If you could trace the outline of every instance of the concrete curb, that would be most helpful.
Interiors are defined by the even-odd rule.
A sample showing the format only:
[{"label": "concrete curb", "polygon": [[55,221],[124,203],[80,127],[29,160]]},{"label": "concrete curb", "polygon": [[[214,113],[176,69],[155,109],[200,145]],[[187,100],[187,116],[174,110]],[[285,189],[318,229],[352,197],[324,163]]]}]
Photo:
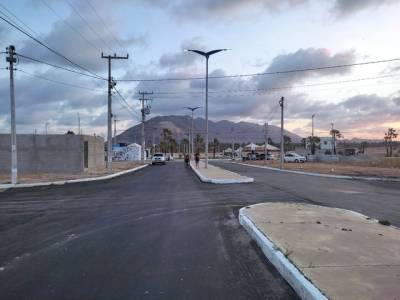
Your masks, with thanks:
[{"label": "concrete curb", "polygon": [[0,189],[19,188],[36,187],[54,185],[62,185],[72,183],[88,182],[95,181],[105,180],[114,178],[123,175],[140,170],[148,166],[148,164],[146,164],[141,166],[134,168],[126,170],[112,174],[103,176],[87,178],[75,179],[67,180],[63,180],[51,182],[26,183],[19,184],[15,185],[9,184],[0,184]]},{"label": "concrete curb", "polygon": [[218,184],[231,184],[246,183],[250,183],[254,182],[254,178],[247,177],[242,179],[214,179],[203,176],[195,167],[193,167],[192,163],[189,163],[190,167],[201,181],[205,183]]},{"label": "concrete curb", "polygon": [[364,177],[360,176],[340,175],[335,175],[316,173],[300,171],[290,170],[283,170],[276,168],[264,166],[252,165],[249,164],[232,162],[232,163],[241,165],[246,166],[265,169],[275,171],[305,175],[319,177],[331,178],[340,179],[364,180],[369,181],[377,181],[396,182],[400,182],[400,178],[396,178],[374,177]]},{"label": "concrete curb", "polygon": [[250,235],[257,243],[268,260],[272,263],[282,276],[293,288],[301,299],[306,300],[328,300],[317,287],[312,284],[285,256],[268,237],[263,234],[247,216],[243,213],[246,207],[239,209],[239,222],[247,231]]}]

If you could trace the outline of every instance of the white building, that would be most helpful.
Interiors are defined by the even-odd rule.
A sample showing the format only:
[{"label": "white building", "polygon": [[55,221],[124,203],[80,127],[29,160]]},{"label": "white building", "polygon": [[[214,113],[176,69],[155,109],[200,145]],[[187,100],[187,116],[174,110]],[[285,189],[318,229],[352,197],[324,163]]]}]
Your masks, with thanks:
[{"label": "white building", "polygon": [[323,153],[324,152],[327,150],[333,151],[332,150],[332,137],[320,137],[320,149]]}]

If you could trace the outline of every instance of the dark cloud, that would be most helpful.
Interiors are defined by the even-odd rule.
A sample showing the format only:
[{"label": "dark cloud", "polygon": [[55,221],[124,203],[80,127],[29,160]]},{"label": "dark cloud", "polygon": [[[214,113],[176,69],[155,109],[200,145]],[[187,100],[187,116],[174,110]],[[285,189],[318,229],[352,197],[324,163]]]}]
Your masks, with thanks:
[{"label": "dark cloud", "polygon": [[[349,51],[333,54],[327,49],[321,49],[309,48],[307,49],[300,49],[296,52],[277,56],[273,59],[271,64],[265,69],[265,72],[272,72],[286,70],[310,68],[322,66],[329,66],[354,63],[356,58],[355,51]],[[289,73],[277,75],[271,75],[261,76],[256,79],[258,88],[265,89],[273,87],[288,86],[296,82],[301,82],[308,78],[314,77],[349,73],[352,68],[336,68],[332,69],[327,69],[303,72]]]},{"label": "dark cloud", "polygon": [[365,9],[370,8],[375,8],[384,5],[395,4],[400,2],[399,0],[336,0],[333,9],[334,13],[340,17],[344,17]]}]

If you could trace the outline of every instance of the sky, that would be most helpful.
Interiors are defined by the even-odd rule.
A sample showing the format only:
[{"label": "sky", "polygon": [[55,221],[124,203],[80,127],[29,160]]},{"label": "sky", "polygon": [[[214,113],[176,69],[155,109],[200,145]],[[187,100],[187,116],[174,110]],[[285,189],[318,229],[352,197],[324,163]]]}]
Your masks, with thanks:
[{"label": "sky", "polygon": [[[112,75],[124,100],[117,94],[113,95],[113,112],[116,116],[118,133],[140,122],[139,91],[153,91],[150,117],[161,115],[187,115],[186,106],[202,106],[195,115],[205,117],[205,58],[184,49],[208,50],[226,48],[231,50],[212,55],[209,61],[209,76],[218,76],[272,72],[395,59],[400,57],[399,20],[400,1],[396,0],[182,0],[118,0],[114,1],[94,0],[0,0],[0,16],[12,22],[35,38],[83,68],[79,71],[107,77],[107,61],[101,58],[101,53],[123,55],[129,54],[129,60],[112,60]],[[400,128],[400,60],[347,67],[281,74],[209,79],[209,116],[211,120],[244,121],[280,125],[279,98],[285,97],[285,128],[305,137],[311,135],[311,116],[315,113],[315,133],[320,136],[328,136],[331,123],[347,138],[365,138],[382,139],[388,127]],[[17,133],[44,133],[46,122],[50,133],[64,133],[68,130],[78,131],[78,118],[84,133],[105,136],[107,120],[107,81],[82,75],[29,60],[25,56],[70,69],[79,70],[76,66],[45,48],[0,19],[0,46],[4,52],[8,45],[14,45],[19,56],[15,78]],[[0,133],[10,132],[9,73],[3,52],[0,67]],[[183,78],[188,80],[164,80],[172,78]],[[160,81],[139,81],[145,79],[156,79]]]}]

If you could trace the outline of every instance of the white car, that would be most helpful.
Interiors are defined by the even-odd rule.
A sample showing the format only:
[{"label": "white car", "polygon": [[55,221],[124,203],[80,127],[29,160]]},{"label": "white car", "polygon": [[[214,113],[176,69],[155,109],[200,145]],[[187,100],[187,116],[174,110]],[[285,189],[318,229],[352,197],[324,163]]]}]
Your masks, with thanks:
[{"label": "white car", "polygon": [[300,155],[296,153],[286,153],[284,157],[284,162],[288,162],[303,163],[306,161],[306,157]]},{"label": "white car", "polygon": [[152,158],[152,165],[160,164],[165,165],[166,163],[166,158],[164,154],[162,153],[155,153]]}]

